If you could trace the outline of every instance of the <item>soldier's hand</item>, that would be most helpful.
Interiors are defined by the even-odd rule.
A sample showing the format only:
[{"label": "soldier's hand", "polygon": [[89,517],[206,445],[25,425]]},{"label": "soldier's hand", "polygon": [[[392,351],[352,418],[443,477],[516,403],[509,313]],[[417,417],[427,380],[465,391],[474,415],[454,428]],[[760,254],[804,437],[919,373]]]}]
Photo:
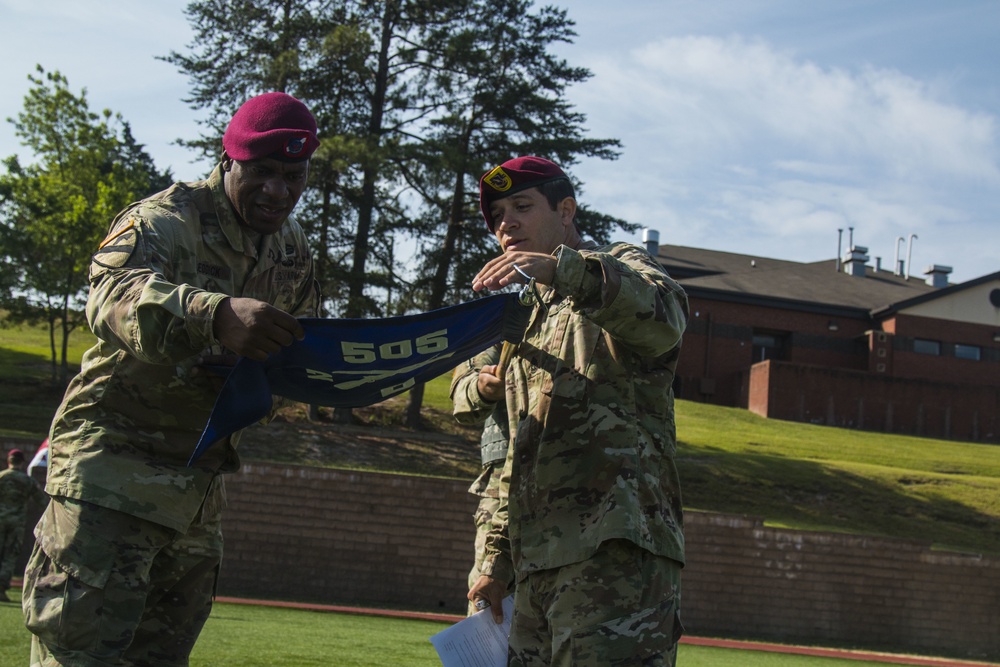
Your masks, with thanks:
[{"label": "soldier's hand", "polygon": [[551,285],[554,280],[558,261],[552,254],[522,251],[508,251],[487,263],[473,279],[472,288],[476,292],[484,289],[495,290],[513,283],[526,284],[528,280],[525,275],[535,279],[538,284]]},{"label": "soldier's hand", "polygon": [[293,342],[304,338],[304,329],[295,317],[265,302],[250,298],[230,297],[221,302],[216,310],[213,325],[214,334],[219,343],[232,352],[259,361],[264,361],[270,355]]},{"label": "soldier's hand", "polygon": [[481,397],[486,400],[494,402],[498,402],[504,398],[505,394],[505,387],[503,379],[495,376],[497,365],[490,365],[482,367],[477,380],[477,389]]},{"label": "soldier's hand", "polygon": [[503,598],[508,586],[503,582],[487,575],[481,575],[469,591],[467,598],[479,607],[479,602],[484,601],[489,606],[495,623],[500,624],[504,621],[503,604]]}]

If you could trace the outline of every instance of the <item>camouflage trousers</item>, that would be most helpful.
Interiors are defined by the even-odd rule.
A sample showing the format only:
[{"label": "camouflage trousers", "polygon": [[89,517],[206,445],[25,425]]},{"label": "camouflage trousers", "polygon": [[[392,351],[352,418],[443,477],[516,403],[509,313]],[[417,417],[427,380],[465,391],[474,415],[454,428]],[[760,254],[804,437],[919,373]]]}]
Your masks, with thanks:
[{"label": "camouflage trousers", "polygon": [[24,521],[0,521],[0,592],[5,591],[10,587],[10,581],[14,574],[17,562],[20,556],[25,528]]},{"label": "camouflage trousers", "polygon": [[676,644],[683,630],[679,618],[681,564],[671,559],[655,555],[625,540],[612,540],[604,543],[589,560],[558,568],[530,573],[517,582],[509,646],[509,666],[517,667],[674,667],[676,660]]},{"label": "camouflage trousers", "polygon": [[[503,467],[503,461],[499,461],[484,468],[483,472],[470,488],[470,493],[480,496],[480,501],[474,516],[474,522],[476,531],[474,543],[475,555],[474,563],[468,575],[468,587],[471,588],[481,575],[481,569],[485,556],[485,548],[487,536],[491,528],[493,516],[499,506],[499,482]],[[467,615],[472,615],[478,611],[470,600],[467,610]],[[507,594],[512,592],[512,587]]]},{"label": "camouflage trousers", "polygon": [[185,535],[134,516],[73,499],[53,498],[35,529],[36,543],[26,570],[22,604],[26,626],[32,634],[31,666],[120,667],[184,666],[209,613],[222,554],[221,504],[207,502]]}]

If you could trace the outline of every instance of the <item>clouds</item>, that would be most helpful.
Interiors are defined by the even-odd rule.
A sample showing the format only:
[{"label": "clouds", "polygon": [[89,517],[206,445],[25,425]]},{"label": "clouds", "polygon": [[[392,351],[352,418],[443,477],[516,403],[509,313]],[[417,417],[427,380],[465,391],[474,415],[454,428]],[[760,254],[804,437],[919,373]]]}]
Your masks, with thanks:
[{"label": "clouds", "polygon": [[[557,49],[570,65],[590,68],[593,78],[569,89],[569,100],[587,116],[589,136],[622,139],[625,151],[618,161],[587,160],[570,168],[583,182],[583,204],[660,231],[663,242],[806,261],[832,258],[839,228],[855,227],[855,242],[869,247],[871,256],[893,257],[895,238],[917,232],[913,266],[940,263],[955,266],[953,280],[966,280],[999,270],[1000,222],[1000,81],[995,64],[1000,58],[1000,17],[995,0],[876,2],[858,0],[625,0],[612,7],[600,0],[561,2],[577,25],[578,39]],[[87,87],[92,108],[120,110],[160,165],[172,165],[178,178],[195,178],[204,168],[172,140],[198,135],[197,114],[183,103],[189,83],[174,67],[153,57],[184,50],[192,35],[182,12],[187,0],[164,0],[139,6],[132,0],[0,0],[7,30],[0,80],[9,94],[0,99],[0,119],[17,114],[35,62],[68,75],[72,90]],[[6,123],[0,135],[0,157],[22,151]]]},{"label": "clouds", "polygon": [[824,68],[779,51],[760,39],[700,37],[693,36],[656,41],[636,49],[625,62],[604,61],[595,68],[595,78],[614,88],[614,95],[604,99],[627,101],[621,107],[642,110],[645,126],[672,147],[696,149],[689,158],[704,160],[730,156],[759,166],[761,155],[785,161],[821,159],[829,165],[862,161],[875,164],[878,170],[901,179],[933,179],[941,176],[999,184],[996,119],[983,113],[974,113],[936,99],[930,87],[896,71],[867,68],[858,72]]},{"label": "clouds", "polygon": [[[758,37],[730,36],[679,36],[654,40],[633,49],[590,59],[593,79],[573,93],[573,100],[590,119],[593,136],[621,137],[626,149],[618,164],[587,162],[580,166],[590,204],[646,225],[673,220],[679,224],[667,234],[671,242],[728,250],[767,253],[784,258],[808,260],[832,257],[835,246],[832,239],[838,228],[858,227],[861,245],[890,244],[896,236],[923,231],[929,239],[937,235],[944,250],[949,241],[940,230],[951,224],[975,224],[994,214],[999,182],[997,117],[965,108],[948,98],[951,91],[939,81],[932,85],[891,69],[865,65],[854,69],[819,65]],[[987,268],[982,273],[1000,270],[996,260]],[[723,233],[705,234],[712,226]]]}]

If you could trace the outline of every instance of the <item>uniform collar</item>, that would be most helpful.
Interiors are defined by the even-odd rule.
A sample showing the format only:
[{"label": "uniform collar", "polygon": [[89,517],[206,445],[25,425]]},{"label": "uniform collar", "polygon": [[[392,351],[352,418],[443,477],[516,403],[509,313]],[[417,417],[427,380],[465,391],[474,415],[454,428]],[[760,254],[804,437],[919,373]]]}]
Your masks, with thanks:
[{"label": "uniform collar", "polygon": [[245,252],[245,235],[230,201],[225,193],[223,171],[221,161],[214,169],[209,177],[208,182],[211,190],[214,205],[221,229],[232,249],[238,252]]}]

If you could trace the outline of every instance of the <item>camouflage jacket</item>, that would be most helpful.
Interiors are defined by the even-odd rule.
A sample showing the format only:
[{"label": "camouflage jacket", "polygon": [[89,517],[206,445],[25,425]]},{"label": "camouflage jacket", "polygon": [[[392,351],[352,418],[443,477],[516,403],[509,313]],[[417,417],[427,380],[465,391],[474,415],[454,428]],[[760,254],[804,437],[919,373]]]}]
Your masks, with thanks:
[{"label": "camouflage jacket", "polygon": [[[626,539],[651,552],[684,562],[684,547],[680,488],[674,460],[676,449],[672,384],[688,310],[686,293],[643,248],[621,243],[598,248],[588,241],[577,249],[561,246],[555,252],[558,262],[553,286],[541,288],[541,303],[535,306],[524,339],[506,373],[506,401],[512,437],[500,489],[501,502],[487,544],[487,553],[482,572],[506,581],[529,572],[557,567],[588,559],[605,540]],[[456,395],[455,412],[460,421],[484,420],[494,407],[475,392]]]},{"label": "camouflage jacket", "polygon": [[[481,436],[480,443],[481,473],[468,489],[470,493],[482,498],[498,496],[498,477],[506,456],[509,444],[509,424],[505,403],[499,401],[486,419]],[[479,354],[455,368],[450,391],[454,405],[467,405],[474,400],[479,400],[477,384],[480,370],[486,366],[498,364],[500,353],[500,346],[495,346]],[[456,393],[462,397],[456,399]]]},{"label": "camouflage jacket", "polygon": [[13,468],[7,468],[0,472],[0,525],[14,526],[23,525],[26,519],[26,514],[29,501],[44,503],[47,497],[37,482],[24,472]]},{"label": "camouflage jacket", "polygon": [[[501,347],[495,346],[488,349],[463,363],[456,368],[453,375],[450,391],[454,405],[466,405],[479,400],[477,384],[480,370],[486,366],[498,364]],[[509,427],[504,404],[499,403],[485,421],[480,443],[481,455],[481,465],[485,467],[505,460],[509,439]],[[456,394],[462,395],[456,400]]]},{"label": "camouflage jacket", "polygon": [[79,374],[71,381],[50,432],[50,458],[46,489],[50,495],[77,498],[184,531],[204,500],[221,502],[219,484],[213,485],[213,498],[205,499],[215,475],[239,468],[235,448],[238,435],[214,446],[191,468],[185,466],[205,425],[217,395],[217,378],[191,373],[202,354],[223,352],[213,334],[214,309],[228,296],[250,297],[265,301],[296,316],[316,316],[318,300],[312,260],[303,229],[291,217],[277,234],[255,237],[241,226],[225,193],[222,168],[217,166],[207,181],[179,183],[121,211],[91,262],[87,318],[99,342],[85,353]]}]

